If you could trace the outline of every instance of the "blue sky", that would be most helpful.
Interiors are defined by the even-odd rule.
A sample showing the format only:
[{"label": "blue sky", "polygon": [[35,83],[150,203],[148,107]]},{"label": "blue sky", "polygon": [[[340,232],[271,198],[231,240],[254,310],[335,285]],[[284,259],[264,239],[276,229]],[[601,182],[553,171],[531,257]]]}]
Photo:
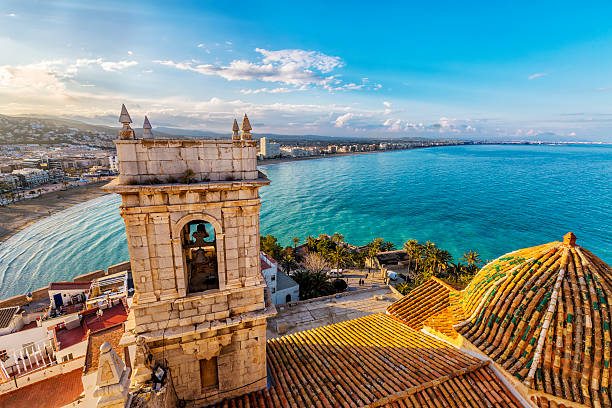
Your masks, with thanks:
[{"label": "blue sky", "polygon": [[146,113],[154,126],[168,126],[229,132],[233,118],[248,112],[255,132],[390,137],[409,135],[428,137],[539,139],[544,132],[554,132],[559,139],[612,141],[612,3],[600,2],[516,2],[493,6],[490,2],[398,2],[390,4],[365,2],[180,2],[180,7],[169,2],[53,1],[3,0],[0,7],[0,113],[54,115],[77,118],[96,123],[116,124],[120,105],[125,103],[138,127]]}]

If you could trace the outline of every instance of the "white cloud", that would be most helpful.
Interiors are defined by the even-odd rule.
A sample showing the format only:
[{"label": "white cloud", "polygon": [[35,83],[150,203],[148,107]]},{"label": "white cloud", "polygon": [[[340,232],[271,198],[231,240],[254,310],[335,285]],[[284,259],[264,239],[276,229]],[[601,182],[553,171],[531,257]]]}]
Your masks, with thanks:
[{"label": "white cloud", "polygon": [[131,56],[133,53],[130,49],[129,51],[128,49],[127,54]]},{"label": "white cloud", "polygon": [[386,108],[390,108],[392,105],[392,103],[387,101],[384,101],[382,102],[383,104]]},{"label": "white cloud", "polygon": [[258,80],[264,82],[276,82],[297,87],[308,86],[321,86],[329,89],[333,86],[343,87],[345,89],[360,89],[363,85],[351,84],[342,85],[340,80],[328,74],[335,69],[342,68],[344,64],[341,58],[324,54],[320,52],[295,49],[290,49],[274,51],[257,48],[254,50],[261,55],[260,61],[254,62],[243,60],[233,60],[228,65],[200,64],[193,62],[179,62],[157,60],[153,62],[183,70],[195,72],[205,75],[217,75],[229,81],[244,80]]},{"label": "white cloud", "polygon": [[199,48],[201,48],[205,47],[205,44],[204,43],[200,43],[196,46]]},{"label": "white cloud", "polygon": [[569,136],[576,136],[576,132],[573,132],[573,131],[569,133]]},{"label": "white cloud", "polygon": [[228,45],[232,45],[232,42],[230,41],[225,41],[225,44]]},{"label": "white cloud", "polygon": [[548,75],[548,73],[534,73],[528,77],[528,80],[532,80],[538,78],[543,77]]},{"label": "white cloud", "polygon": [[598,91],[605,91],[612,90],[612,87],[600,87],[595,89]]},{"label": "white cloud", "polygon": [[355,114],[349,112],[349,113],[344,114],[337,117],[334,122],[334,126],[340,128],[342,128],[347,126],[351,119],[355,118]]},{"label": "white cloud", "polygon": [[288,88],[284,87],[278,88],[267,88],[263,87],[265,88],[255,89],[244,89],[240,90],[240,94],[247,95],[265,93],[275,94],[282,93],[288,93],[296,91],[304,90],[307,88]]},{"label": "white cloud", "polygon": [[14,17],[12,18],[16,17],[16,14],[15,13],[11,13],[7,14],[7,17]]}]

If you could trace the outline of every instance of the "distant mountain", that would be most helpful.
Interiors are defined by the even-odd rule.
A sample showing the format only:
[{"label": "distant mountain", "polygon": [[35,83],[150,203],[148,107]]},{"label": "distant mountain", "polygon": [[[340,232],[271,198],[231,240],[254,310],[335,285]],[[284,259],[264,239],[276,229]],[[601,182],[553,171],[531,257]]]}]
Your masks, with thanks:
[{"label": "distant mountain", "polygon": [[[31,116],[27,115],[16,117],[0,115],[0,144],[59,144],[82,145],[101,148],[114,148],[113,140],[117,139],[119,127],[89,124],[78,120],[44,116]],[[416,137],[405,138],[393,137],[375,137],[367,138],[351,136],[295,135],[288,135],[265,133],[256,133],[252,136],[256,139],[264,137],[276,142],[289,144],[312,143],[326,144],[335,142],[342,143],[359,143],[401,141],[423,141],[432,139]],[[204,130],[181,129],[161,126],[153,129],[154,138],[225,139],[231,138],[231,132],[223,133]],[[140,128],[134,128],[137,137],[141,136],[144,131]]]}]

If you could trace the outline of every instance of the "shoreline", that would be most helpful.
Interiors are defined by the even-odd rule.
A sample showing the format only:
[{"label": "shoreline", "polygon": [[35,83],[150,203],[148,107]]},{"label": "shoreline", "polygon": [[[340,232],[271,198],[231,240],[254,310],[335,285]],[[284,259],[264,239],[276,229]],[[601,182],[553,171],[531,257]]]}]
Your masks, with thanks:
[{"label": "shoreline", "polygon": [[439,146],[430,146],[414,147],[402,149],[384,150],[367,151],[359,152],[350,152],[336,153],[328,155],[309,156],[301,157],[290,157],[270,159],[258,160],[257,165],[262,166],[282,163],[289,162],[309,160],[329,159],[330,158],[349,156],[368,154],[388,153],[393,152],[409,150],[422,149],[435,147],[452,146],[456,145],[441,145]]},{"label": "shoreline", "polygon": [[105,179],[100,181],[94,182],[64,190],[49,192],[34,198],[26,199],[12,203],[0,208],[0,244],[1,244],[17,233],[36,222],[56,213],[73,206],[107,194],[100,188],[109,181]]}]

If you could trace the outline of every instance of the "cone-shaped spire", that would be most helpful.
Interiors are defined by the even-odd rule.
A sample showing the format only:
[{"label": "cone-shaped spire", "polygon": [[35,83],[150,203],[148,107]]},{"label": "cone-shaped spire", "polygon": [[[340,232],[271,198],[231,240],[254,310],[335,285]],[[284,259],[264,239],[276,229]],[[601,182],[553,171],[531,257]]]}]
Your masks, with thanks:
[{"label": "cone-shaped spire", "polygon": [[152,127],[149,121],[147,116],[145,116],[143,126],[143,138],[153,138]]},{"label": "cone-shaped spire", "polygon": [[242,123],[242,131],[245,132],[249,133],[252,129],[248,118],[246,114],[245,112],[245,114]]},{"label": "cone-shaped spire", "polygon": [[126,124],[132,123],[131,117],[130,116],[124,104],[122,104],[122,106],[119,121],[121,123]]},{"label": "cone-shaped spire", "polygon": [[119,122],[123,124],[123,128],[119,130],[119,136],[121,140],[135,139],[135,135],[133,130],[131,129],[130,124],[132,121],[130,116],[124,104],[122,104],[121,113],[120,112]]},{"label": "cone-shaped spire", "polygon": [[235,118],[233,124],[232,128],[233,132],[232,137],[233,140],[240,140],[239,130],[240,130],[239,126],[236,119]]}]

